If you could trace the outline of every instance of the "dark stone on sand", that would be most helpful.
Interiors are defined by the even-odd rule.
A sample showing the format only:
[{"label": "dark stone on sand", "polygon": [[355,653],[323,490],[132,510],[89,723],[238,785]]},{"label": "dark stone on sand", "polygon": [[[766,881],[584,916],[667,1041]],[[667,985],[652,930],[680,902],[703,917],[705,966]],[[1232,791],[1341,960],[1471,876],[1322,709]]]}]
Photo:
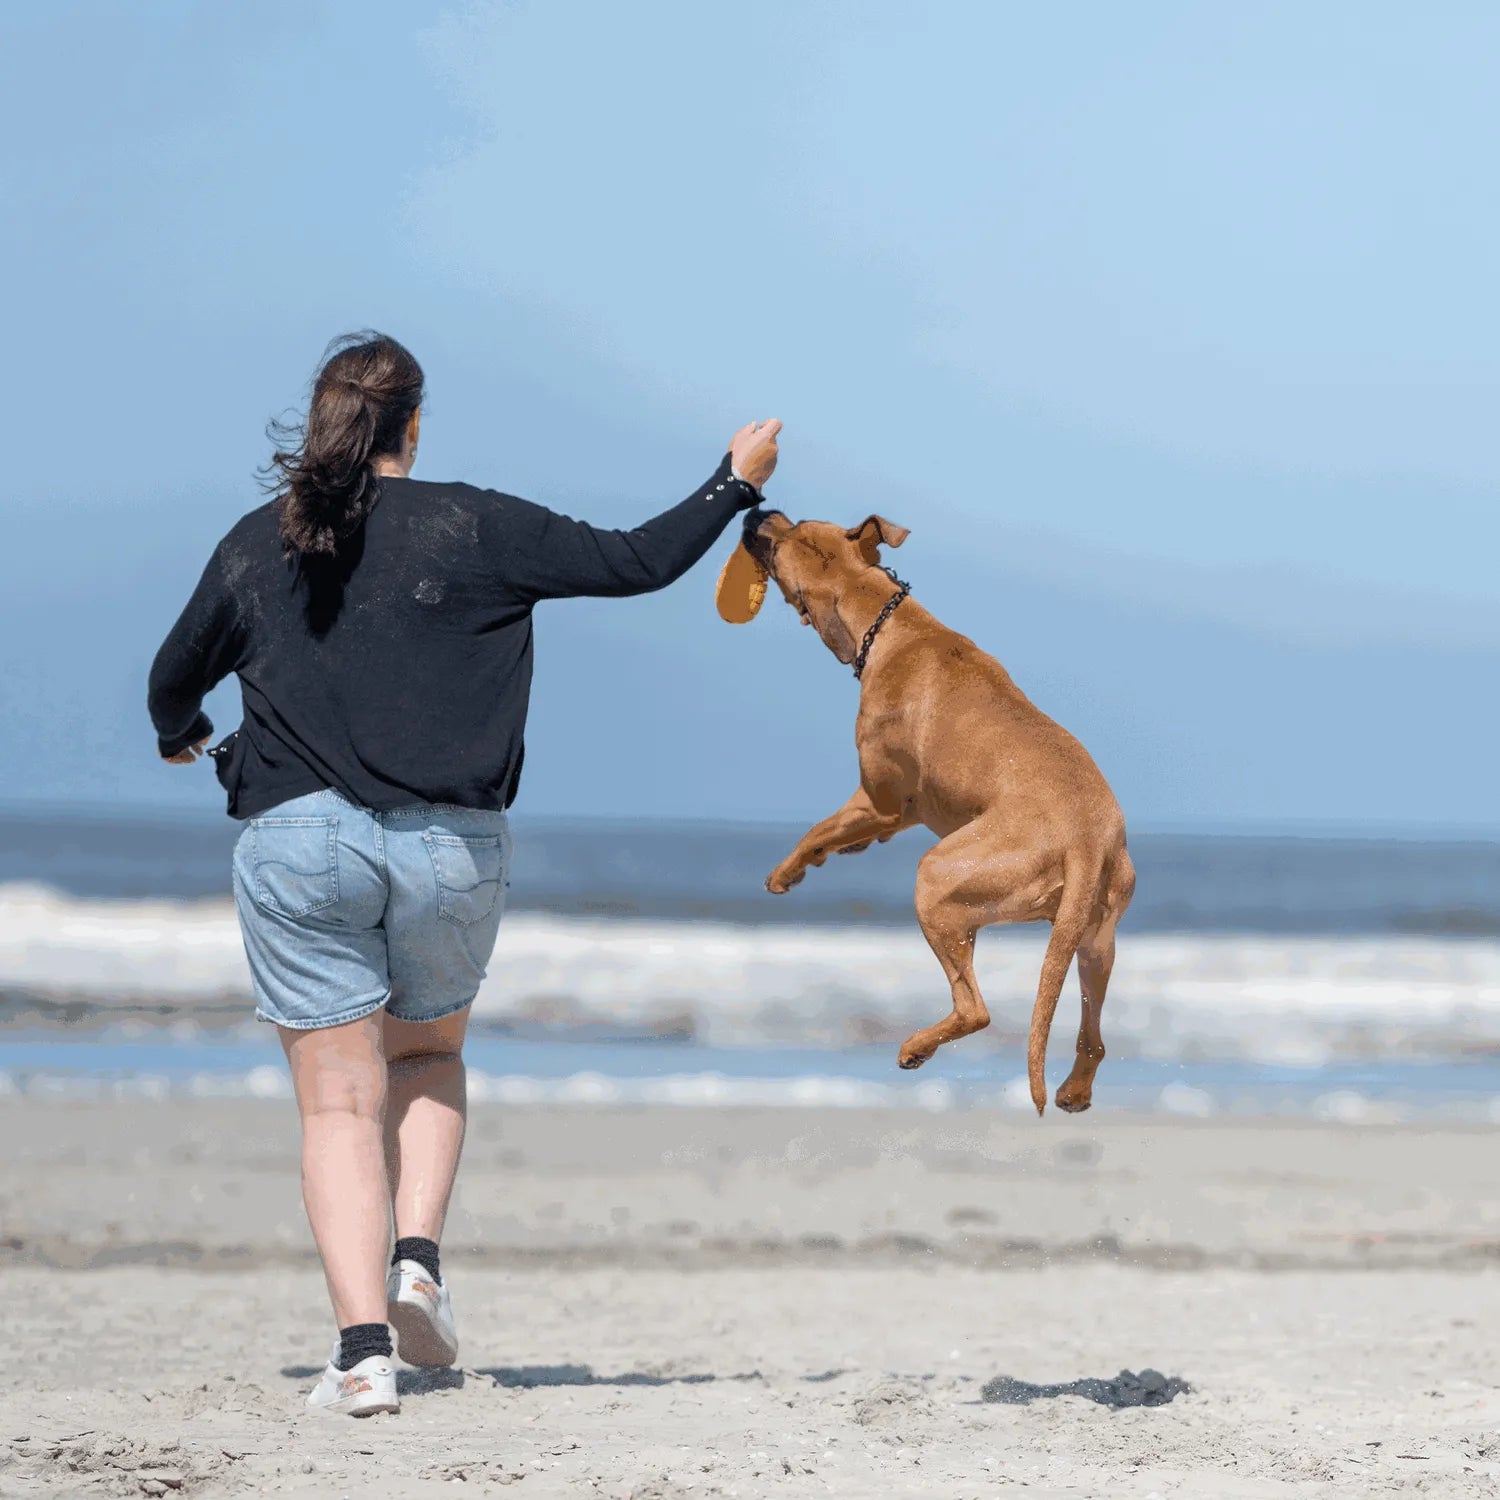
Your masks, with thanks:
[{"label": "dark stone on sand", "polygon": [[1123,1369],[1114,1379],[1084,1378],[1065,1384],[1036,1384],[1001,1375],[987,1382],[981,1392],[983,1401],[1002,1404],[1025,1405],[1039,1399],[1066,1396],[1078,1396],[1115,1409],[1164,1405],[1193,1389],[1185,1380],[1147,1368],[1138,1373]]}]

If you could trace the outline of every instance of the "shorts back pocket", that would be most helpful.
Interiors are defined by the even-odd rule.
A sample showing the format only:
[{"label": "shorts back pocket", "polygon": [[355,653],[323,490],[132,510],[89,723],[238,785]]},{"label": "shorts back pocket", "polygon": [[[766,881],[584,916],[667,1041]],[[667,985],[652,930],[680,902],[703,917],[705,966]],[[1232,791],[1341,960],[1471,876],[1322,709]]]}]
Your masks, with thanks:
[{"label": "shorts back pocket", "polygon": [[268,910],[292,918],[304,917],[338,901],[338,878],[336,848],[338,818],[280,818],[270,817],[251,820],[252,856],[256,901]]},{"label": "shorts back pocket", "polygon": [[468,837],[428,832],[423,835],[433,863],[437,889],[439,916],[463,928],[493,916],[504,884],[506,859],[503,835]]}]

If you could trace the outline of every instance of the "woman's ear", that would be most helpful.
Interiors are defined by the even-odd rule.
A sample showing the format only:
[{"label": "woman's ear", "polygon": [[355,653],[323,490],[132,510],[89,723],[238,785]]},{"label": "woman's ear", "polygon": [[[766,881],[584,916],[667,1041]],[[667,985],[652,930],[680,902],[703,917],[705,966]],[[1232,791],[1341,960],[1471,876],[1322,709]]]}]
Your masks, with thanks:
[{"label": "woman's ear", "polygon": [[878,515],[872,515],[846,533],[847,537],[858,544],[865,559],[872,564],[878,563],[877,548],[881,545],[899,547],[909,535],[909,530]]},{"label": "woman's ear", "polygon": [[735,549],[721,571],[716,587],[715,601],[720,617],[729,623],[738,624],[747,623],[755,617],[762,605],[766,594],[768,573],[740,543]]},{"label": "woman's ear", "polygon": [[419,407],[412,414],[408,423],[406,435],[408,451],[414,455],[419,445],[421,411]]}]

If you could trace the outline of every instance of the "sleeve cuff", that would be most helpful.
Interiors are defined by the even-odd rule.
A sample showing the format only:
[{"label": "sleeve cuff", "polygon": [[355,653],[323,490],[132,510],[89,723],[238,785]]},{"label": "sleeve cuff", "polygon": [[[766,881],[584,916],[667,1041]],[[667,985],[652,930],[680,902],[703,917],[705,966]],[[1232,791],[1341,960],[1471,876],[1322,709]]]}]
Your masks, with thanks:
[{"label": "sleeve cuff", "polygon": [[759,490],[734,470],[730,453],[726,452],[710,482],[711,492],[716,494],[721,492],[733,500],[737,508],[743,510],[752,508],[760,503],[763,498]]},{"label": "sleeve cuff", "polygon": [[214,726],[206,714],[200,711],[188,731],[170,738],[158,737],[158,745],[160,756],[166,760],[190,746],[212,735]]}]

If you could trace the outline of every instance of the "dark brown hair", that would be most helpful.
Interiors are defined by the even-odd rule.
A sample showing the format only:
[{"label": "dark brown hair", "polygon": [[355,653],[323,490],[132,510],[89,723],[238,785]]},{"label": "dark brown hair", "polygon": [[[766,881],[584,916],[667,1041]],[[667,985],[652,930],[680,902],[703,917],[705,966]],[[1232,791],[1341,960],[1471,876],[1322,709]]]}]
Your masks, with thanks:
[{"label": "dark brown hair", "polygon": [[340,336],[331,343],[315,376],[306,421],[272,421],[267,432],[277,449],[263,473],[266,488],[274,492],[281,536],[289,555],[332,557],[361,526],[375,497],[375,460],[400,452],[407,424],[423,402],[424,376],[418,362],[399,342],[385,335],[367,331]]}]

